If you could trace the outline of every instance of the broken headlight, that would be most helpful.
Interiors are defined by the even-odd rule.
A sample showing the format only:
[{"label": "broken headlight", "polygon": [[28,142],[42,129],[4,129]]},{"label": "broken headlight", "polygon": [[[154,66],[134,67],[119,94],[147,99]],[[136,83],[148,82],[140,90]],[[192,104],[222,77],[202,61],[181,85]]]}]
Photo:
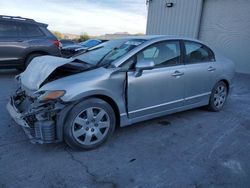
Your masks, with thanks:
[{"label": "broken headlight", "polygon": [[61,98],[66,92],[63,90],[56,90],[54,91],[45,91],[45,93],[44,93],[38,97],[38,100],[40,101],[47,102],[45,101],[55,100]]}]

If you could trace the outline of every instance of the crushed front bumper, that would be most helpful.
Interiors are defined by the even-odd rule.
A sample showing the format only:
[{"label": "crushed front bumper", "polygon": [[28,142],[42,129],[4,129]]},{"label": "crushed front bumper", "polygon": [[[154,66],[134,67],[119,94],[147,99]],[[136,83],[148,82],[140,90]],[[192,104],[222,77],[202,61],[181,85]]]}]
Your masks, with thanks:
[{"label": "crushed front bumper", "polygon": [[48,143],[53,143],[57,142],[56,137],[56,130],[55,121],[46,119],[32,122],[32,123],[28,121],[27,116],[26,114],[20,112],[16,106],[15,103],[14,97],[11,97],[7,105],[7,109],[10,115],[14,120],[17,124],[21,126],[28,137],[32,143],[41,143],[39,144]]}]

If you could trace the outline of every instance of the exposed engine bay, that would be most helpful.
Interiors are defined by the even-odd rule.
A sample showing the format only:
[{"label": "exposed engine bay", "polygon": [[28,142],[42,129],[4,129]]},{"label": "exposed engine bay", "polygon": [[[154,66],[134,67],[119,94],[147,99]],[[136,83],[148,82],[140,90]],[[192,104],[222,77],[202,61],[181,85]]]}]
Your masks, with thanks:
[{"label": "exposed engine bay", "polygon": [[41,86],[47,83],[61,78],[75,74],[89,70],[94,68],[96,68],[88,64],[84,63],[81,61],[77,59],[75,59],[75,60],[71,62],[57,68],[52,72],[49,76],[41,85]]},{"label": "exposed engine bay", "polygon": [[[23,119],[23,122],[21,122],[23,125],[22,127],[29,138],[33,143],[52,143],[57,141],[56,133],[56,129],[55,124],[57,120],[57,113],[65,106],[57,101],[52,101],[44,103],[40,103],[37,99],[26,95],[24,90],[19,89],[16,91],[16,95],[12,96],[11,100],[11,104],[15,109],[18,113],[22,114],[19,120],[15,120],[20,122],[20,119]],[[7,107],[10,113],[15,113],[11,109]]]}]

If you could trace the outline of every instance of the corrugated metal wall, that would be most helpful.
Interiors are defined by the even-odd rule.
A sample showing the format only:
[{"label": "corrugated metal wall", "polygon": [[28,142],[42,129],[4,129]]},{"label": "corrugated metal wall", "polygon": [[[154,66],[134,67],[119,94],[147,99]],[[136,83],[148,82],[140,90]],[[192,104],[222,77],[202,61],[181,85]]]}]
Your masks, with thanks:
[{"label": "corrugated metal wall", "polygon": [[[194,38],[198,38],[214,47],[224,55],[234,61],[236,65],[236,72],[250,73],[250,0],[151,0],[149,4],[147,27],[147,34],[155,34],[172,35],[185,36]],[[173,2],[174,6],[170,8],[165,7],[167,2]]]},{"label": "corrugated metal wall", "polygon": [[[146,34],[154,34],[175,35],[195,38],[199,35],[198,34],[203,0],[151,0],[149,3],[148,12],[147,29]],[[167,2],[171,2],[175,5],[171,8],[167,8],[166,5]]]},{"label": "corrugated metal wall", "polygon": [[200,30],[199,39],[207,43],[216,48],[220,51],[227,57],[231,59],[235,62],[236,66],[236,71],[244,73],[250,73],[250,0],[204,0],[204,7],[202,15],[201,25]]}]

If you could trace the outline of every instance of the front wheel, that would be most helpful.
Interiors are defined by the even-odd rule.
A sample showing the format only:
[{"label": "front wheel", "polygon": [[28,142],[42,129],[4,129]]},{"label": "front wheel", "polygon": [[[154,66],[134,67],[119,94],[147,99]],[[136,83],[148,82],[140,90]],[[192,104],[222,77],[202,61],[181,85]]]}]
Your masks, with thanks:
[{"label": "front wheel", "polygon": [[64,127],[64,134],[66,143],[73,148],[80,149],[92,149],[97,147],[104,143],[112,134],[114,132],[116,120],[114,111],[110,105],[106,102],[100,99],[95,98],[91,98],[84,101],[78,104],[72,109],[67,118],[66,123]]},{"label": "front wheel", "polygon": [[208,108],[211,111],[220,111],[223,107],[226,101],[228,93],[228,89],[226,84],[222,81],[219,81],[214,87],[211,94],[209,103]]}]

